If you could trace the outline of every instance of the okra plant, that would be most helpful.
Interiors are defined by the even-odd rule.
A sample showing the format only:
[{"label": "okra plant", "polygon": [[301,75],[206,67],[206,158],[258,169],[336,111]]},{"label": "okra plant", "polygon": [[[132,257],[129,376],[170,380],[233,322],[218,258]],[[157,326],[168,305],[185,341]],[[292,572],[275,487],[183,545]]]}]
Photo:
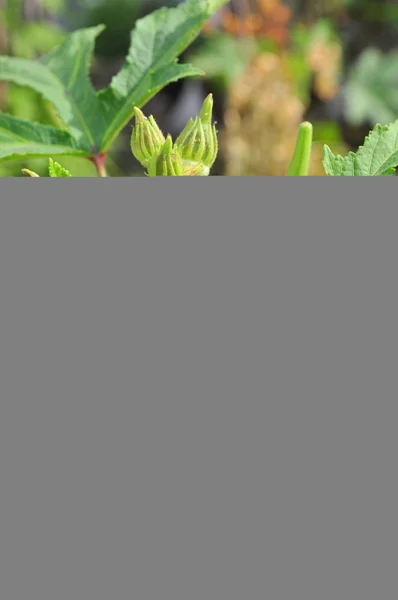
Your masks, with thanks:
[{"label": "okra plant", "polygon": [[[7,160],[15,158],[48,156],[54,158],[65,156],[82,157],[94,163],[99,176],[106,176],[105,161],[108,151],[120,133],[133,117],[143,118],[138,111],[161,90],[170,83],[186,77],[203,76],[203,71],[191,65],[179,63],[177,58],[198,36],[206,22],[228,0],[188,0],[173,8],[163,7],[137,21],[131,35],[130,47],[123,66],[113,78],[108,87],[96,92],[91,84],[89,71],[96,38],[105,29],[102,25],[78,30],[67,36],[63,43],[38,60],[30,60],[0,55],[0,81],[10,82],[33,89],[54,107],[58,127],[32,122],[0,112],[0,160]],[[168,155],[169,140],[165,138],[166,148],[162,150],[164,156]],[[157,172],[153,162],[150,167],[150,174]]]},{"label": "okra plant", "polygon": [[[131,151],[145,169],[148,176],[207,176],[216,159],[218,149],[217,132],[212,121],[213,99],[211,93],[205,100],[199,115],[189,121],[175,141],[161,132],[153,116],[146,117],[141,109],[154,96],[169,83],[186,77],[204,75],[201,71],[191,65],[178,63],[178,57],[199,34],[206,22],[227,0],[188,0],[173,8],[162,8],[139,20],[132,32],[130,48],[123,66],[107,88],[96,92],[90,83],[89,70],[96,37],[102,32],[103,26],[82,29],[69,34],[62,44],[37,61],[0,56],[0,81],[7,81],[32,88],[53,105],[59,127],[32,122],[0,112],[0,161],[23,157],[57,157],[68,156],[83,157],[94,164],[100,177],[106,177],[105,158],[112,144],[131,119],[135,118],[131,136]],[[328,176],[379,176],[392,175],[398,165],[398,121],[388,126],[376,125],[357,152],[351,152],[345,157],[334,155],[328,146],[324,147],[323,167]],[[308,176],[312,142],[312,125],[306,121],[299,128],[296,145],[286,176]],[[71,177],[70,173],[52,158],[49,158],[49,177]],[[33,177],[39,176],[28,169],[23,169],[24,174]]]}]

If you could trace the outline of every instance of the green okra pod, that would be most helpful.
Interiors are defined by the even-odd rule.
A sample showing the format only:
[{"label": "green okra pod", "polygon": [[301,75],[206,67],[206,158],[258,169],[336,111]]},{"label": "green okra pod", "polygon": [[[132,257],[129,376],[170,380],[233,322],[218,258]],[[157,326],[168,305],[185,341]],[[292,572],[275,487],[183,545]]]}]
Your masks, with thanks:
[{"label": "green okra pod", "polygon": [[295,147],[291,161],[287,171],[287,176],[308,176],[311,155],[313,131],[312,123],[304,122],[300,125]]}]

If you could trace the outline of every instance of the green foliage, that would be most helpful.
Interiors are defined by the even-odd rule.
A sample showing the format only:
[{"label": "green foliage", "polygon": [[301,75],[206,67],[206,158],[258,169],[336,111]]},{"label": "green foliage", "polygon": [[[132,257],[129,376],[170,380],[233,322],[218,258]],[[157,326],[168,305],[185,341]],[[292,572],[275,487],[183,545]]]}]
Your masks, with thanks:
[{"label": "green foliage", "polygon": [[387,23],[393,25],[398,23],[398,7],[395,1],[389,0],[345,0],[346,4],[350,10],[351,15],[357,15],[365,21]]},{"label": "green foliage", "polygon": [[398,51],[394,51],[388,54],[384,54],[375,48],[370,48],[362,52],[350,73],[346,88],[346,99],[345,116],[348,122],[354,125],[358,125],[366,122],[386,124],[390,123],[398,117]]},{"label": "green foliage", "polygon": [[[70,101],[66,93],[61,79],[46,66],[38,61],[33,61],[12,57],[2,56],[0,59],[0,78],[1,80],[15,83],[19,85],[28,87],[36,91],[44,98],[49,101],[55,106],[60,117],[67,124],[73,121],[73,111],[78,110]],[[64,70],[70,70],[65,58]],[[77,59],[80,60],[80,52]]]},{"label": "green foliage", "polygon": [[40,3],[48,12],[53,13],[58,13],[64,8],[65,0],[40,0]]},{"label": "green foliage", "polygon": [[331,19],[324,18],[318,20],[313,24],[309,26],[302,23],[293,26],[291,33],[292,44],[291,49],[287,56],[287,61],[290,68],[290,72],[295,82],[297,94],[300,99],[304,104],[308,105],[310,101],[310,95],[313,73],[307,59],[307,55],[311,47],[317,43],[329,44],[336,43],[341,43],[335,24]]},{"label": "green foliage", "polygon": [[[245,69],[250,61],[259,53],[278,52],[278,48],[270,38],[264,37],[253,38],[249,37],[238,38],[227,33],[217,32],[207,38],[195,49],[190,52],[189,59],[194,66],[205,71],[207,77],[215,85],[222,89],[227,89],[242,76]],[[284,55],[284,59],[296,86],[298,96],[304,103],[308,103],[312,73],[307,61],[306,55],[311,45],[319,41],[327,43],[339,41],[335,26],[330,19],[320,19],[315,24],[308,26],[301,24],[292,27],[291,36],[292,43],[290,49]]]},{"label": "green foliage", "polygon": [[[80,29],[64,37],[60,31],[59,44],[50,51],[52,37],[46,35],[39,24],[32,24],[29,35],[34,45],[24,45],[24,37],[17,37],[14,45],[24,57],[0,56],[0,80],[15,84],[10,88],[15,112],[11,115],[0,111],[0,161],[33,157],[62,156],[83,163],[105,177],[105,157],[110,147],[135,113],[137,126],[132,131],[131,146],[134,154],[147,169],[149,176],[208,175],[216,157],[218,146],[215,127],[212,123],[212,95],[208,96],[199,117],[189,122],[174,144],[170,135],[153,140],[156,124],[152,116],[146,119],[139,109],[168,84],[185,77],[202,75],[204,67],[213,80],[227,86],[240,74],[251,57],[264,50],[257,40],[235,40],[231,36],[220,34],[211,39],[204,51],[193,55],[195,64],[179,64],[178,57],[197,37],[206,21],[226,0],[190,0],[172,8],[164,7],[138,20],[131,34],[129,50],[123,65],[108,87],[97,92],[90,81],[90,68],[97,38],[104,29],[103,24]],[[361,55],[351,74],[348,84],[347,115],[350,123],[379,120],[356,153],[350,152],[345,157],[336,155],[325,144],[323,163],[326,174],[332,176],[392,176],[398,166],[398,69],[398,51],[385,55],[374,49],[369,49]],[[316,40],[333,40],[335,33],[326,22],[319,22],[312,30],[297,29],[292,50],[285,55],[287,66],[304,74],[296,82],[304,97],[310,70],[297,68],[304,65],[306,49]],[[306,122],[301,124],[294,153],[286,175],[308,175],[313,133],[312,125]],[[45,118],[37,118],[38,112],[30,111],[30,120],[25,118],[24,98],[39,98],[43,107],[50,107]],[[50,157],[47,176],[54,178],[70,177],[80,169],[64,167]],[[7,15],[8,22],[16,24],[17,12],[11,10]],[[35,171],[25,168],[21,171],[30,177],[40,177]],[[58,8],[60,0],[48,0],[48,7]],[[47,53],[37,60],[44,48]]]},{"label": "green foliage", "polygon": [[[52,22],[24,20],[23,15],[23,0],[14,0],[6,3],[0,10],[0,26],[6,32],[7,44],[7,49],[11,56],[33,60],[44,53],[48,52],[55,46],[61,43],[65,37],[65,32]],[[57,125],[52,105],[42,99],[38,93],[24,86],[12,84],[8,86],[2,105],[3,110],[15,116],[52,125]],[[59,11],[63,6],[64,0],[40,0],[39,4],[52,12]]]},{"label": "green foliage", "polygon": [[258,50],[258,45],[255,39],[249,38],[242,38],[238,39],[228,34],[222,33],[218,33],[208,38],[194,51],[190,53],[189,58],[193,65],[205,72],[207,78],[212,80],[214,84],[223,89],[228,89],[235,81],[241,77],[248,63],[256,54]]},{"label": "green foliage", "polygon": [[384,126],[377,124],[373,130],[365,140],[364,144],[360,147],[356,153],[350,152],[346,157],[336,156],[333,154],[329,147],[325,145],[323,165],[327,174],[333,176],[388,176],[394,174],[395,170],[398,165],[398,121],[396,121],[388,126]]},{"label": "green foliage", "polygon": [[[197,36],[209,16],[224,4],[225,0],[192,1],[182,3],[176,8],[162,8],[139,20],[132,33],[130,48],[123,67],[106,89],[96,92],[89,78],[89,70],[96,38],[103,29],[102,25],[76,31],[67,36],[64,42],[38,61],[9,57],[0,57],[0,80],[13,82],[19,85],[30,87],[53,104],[66,129],[64,132],[35,123],[30,127],[24,121],[14,118],[8,122],[12,125],[13,143],[1,144],[1,159],[12,158],[22,153],[33,156],[44,153],[77,155],[89,157],[98,156],[108,151],[112,143],[133,115],[134,106],[139,108],[169,83],[188,76],[197,76],[203,74],[200,70],[188,64],[179,64],[176,59]],[[48,144],[56,141],[55,148],[49,151]],[[21,145],[17,145],[17,138],[22,130]],[[7,114],[1,117],[12,119]]]},{"label": "green foliage", "polygon": [[337,122],[333,121],[318,121],[313,124],[313,137],[314,141],[318,142],[329,143],[334,143],[341,144],[343,140],[341,130]]},{"label": "green foliage", "polygon": [[29,22],[23,22],[12,31],[11,42],[12,55],[33,60],[39,55],[49,52],[54,46],[62,43],[65,37],[65,33],[57,26],[48,22]]},{"label": "green foliage", "polygon": [[51,154],[56,155],[69,155],[71,154],[83,156],[88,155],[78,148],[73,138],[68,132],[46,125],[33,123],[23,119],[14,117],[4,113],[0,113],[0,160],[5,160],[20,156],[47,156]]},{"label": "green foliage", "polygon": [[[24,4],[25,0],[10,0],[4,3],[0,9],[0,25],[7,29],[8,47],[11,55],[32,59],[43,53],[50,51],[51,48],[63,41],[65,34],[57,25],[51,22],[26,20],[23,16],[24,12]],[[39,0],[35,3],[50,12],[57,13],[64,8],[64,0]]]},{"label": "green foliage", "polygon": [[[49,160],[48,174],[50,178],[59,178],[72,177],[69,171],[61,166],[60,164],[54,161],[51,157]],[[36,172],[26,168],[22,169],[22,173],[27,176],[35,178],[40,176]]]},{"label": "green foliage", "polygon": [[56,162],[51,158],[49,160],[49,176],[55,178],[60,178],[71,177],[71,175],[69,171]]}]

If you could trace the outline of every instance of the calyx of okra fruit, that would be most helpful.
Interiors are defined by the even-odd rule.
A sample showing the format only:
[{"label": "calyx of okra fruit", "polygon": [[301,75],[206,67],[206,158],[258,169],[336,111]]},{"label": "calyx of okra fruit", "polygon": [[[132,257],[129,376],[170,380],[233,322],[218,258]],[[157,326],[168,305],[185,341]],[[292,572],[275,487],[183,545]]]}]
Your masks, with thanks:
[{"label": "calyx of okra fruit", "polygon": [[[204,101],[201,111],[195,119],[190,119],[173,144],[172,136],[164,137],[153,116],[147,118],[140,109],[134,107],[135,121],[131,137],[131,149],[134,156],[147,170],[148,177],[167,176],[208,176],[217,156],[218,150],[217,130],[212,121],[213,97],[210,93]],[[287,172],[287,176],[308,176],[312,142],[312,124],[305,122],[300,125],[292,159]]]},{"label": "calyx of okra fruit", "polygon": [[177,153],[173,151],[173,145],[171,136],[168,135],[165,142],[158,153],[154,153],[147,164],[148,174],[150,177],[163,176],[180,176],[184,175],[184,169],[181,157]]},{"label": "calyx of okra fruit", "polygon": [[156,154],[160,152],[165,142],[165,138],[154,119],[152,115],[147,119],[139,108],[134,107],[134,111],[136,123],[131,136],[131,149],[134,156],[143,166]]},{"label": "calyx of okra fruit", "polygon": [[217,132],[215,126],[212,122],[213,98],[210,93],[204,101],[200,114],[196,118],[189,121],[174,143],[170,135],[165,138],[155,121],[153,116],[146,118],[138,108],[134,108],[136,122],[131,135],[131,149],[134,156],[147,170],[147,175],[151,177],[162,176],[208,176],[217,156],[218,148]]}]

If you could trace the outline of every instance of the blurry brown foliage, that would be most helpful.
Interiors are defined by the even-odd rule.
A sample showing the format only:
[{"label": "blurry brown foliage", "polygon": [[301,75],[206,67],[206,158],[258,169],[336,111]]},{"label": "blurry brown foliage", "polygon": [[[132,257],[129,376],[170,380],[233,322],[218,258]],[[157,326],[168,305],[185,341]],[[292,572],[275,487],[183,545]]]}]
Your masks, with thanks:
[{"label": "blurry brown foliage", "polygon": [[[286,48],[290,40],[290,28],[292,24],[292,10],[280,0],[241,0],[232,4],[237,7],[233,10],[228,7],[221,8],[221,29],[225,32],[237,37],[269,38],[279,49]],[[322,39],[318,39],[311,44],[307,54],[306,59],[314,75],[314,90],[319,99],[324,101],[335,97],[339,90],[338,74],[342,58],[342,48],[338,42],[328,42]],[[209,21],[203,31],[210,34],[215,29]]]},{"label": "blurry brown foliage", "polygon": [[[295,51],[290,46],[291,38],[292,12],[281,0],[241,0],[238,8],[234,3],[235,11],[225,7],[221,12],[221,30],[235,37],[269,38],[276,46],[276,53],[261,52],[248,65],[243,76],[227,91],[227,105],[224,122],[224,130],[220,136],[220,147],[225,163],[225,174],[239,176],[285,176],[294,148],[299,125],[304,120],[307,107],[298,97],[296,83],[288,63],[288,54]],[[316,36],[310,43],[303,58],[313,73],[313,92],[323,102],[336,96],[339,90],[339,73],[342,57],[342,49],[340,44],[323,36]],[[313,146],[310,176],[325,176],[322,164],[323,144],[314,142]]]},{"label": "blurry brown foliage", "polygon": [[327,42],[323,40],[316,40],[310,47],[307,53],[306,59],[314,74],[314,90],[317,96],[321,100],[326,101],[335,97],[339,91],[340,87],[339,80],[339,72],[342,59],[342,46],[337,42]]},{"label": "blurry brown foliage", "polygon": [[[220,147],[225,163],[225,176],[285,176],[292,155],[299,126],[304,117],[305,107],[295,94],[294,84],[285,65],[283,57],[268,53],[260,55],[254,59],[240,81],[233,86],[229,93],[225,119],[225,128],[220,137]],[[310,176],[324,176],[322,164],[322,146],[314,143],[310,171]]]},{"label": "blurry brown foliage", "polygon": [[[241,11],[234,11],[227,7],[221,8],[221,29],[228,34],[239,36],[267,37],[278,45],[282,45],[289,40],[289,23],[291,19],[291,11],[289,7],[284,4],[279,0],[256,0],[254,9],[250,8],[249,3],[243,2]],[[212,29],[212,24],[206,23],[205,32],[210,32]]]}]

